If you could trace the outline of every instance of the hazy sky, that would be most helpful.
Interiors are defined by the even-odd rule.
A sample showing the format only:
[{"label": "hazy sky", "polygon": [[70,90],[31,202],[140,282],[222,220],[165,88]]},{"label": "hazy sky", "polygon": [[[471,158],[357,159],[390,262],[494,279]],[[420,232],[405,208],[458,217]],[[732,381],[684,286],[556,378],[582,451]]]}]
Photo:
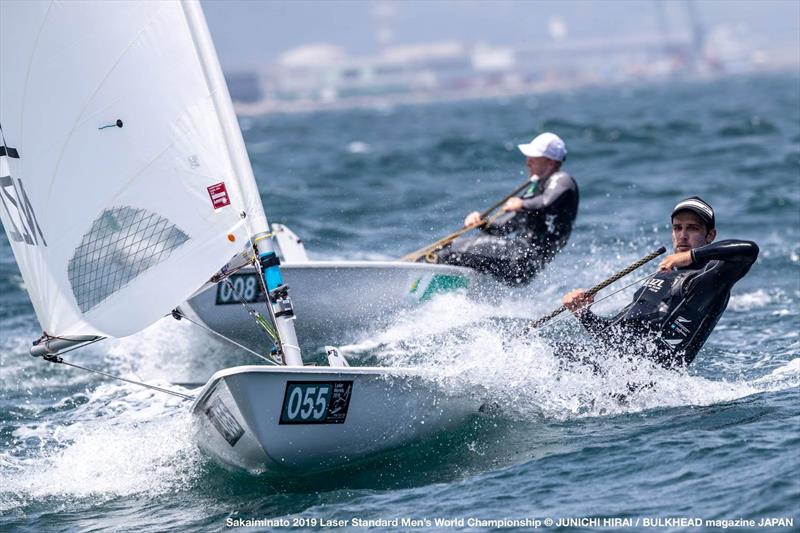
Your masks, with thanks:
[{"label": "hazy sky", "polygon": [[[395,44],[449,40],[500,45],[519,45],[551,40],[547,22],[558,17],[566,26],[569,39],[599,38],[632,35],[657,34],[662,24],[659,19],[674,33],[687,34],[687,0],[397,0],[380,2],[365,0],[201,0],[223,67],[230,68],[270,63],[286,50],[308,43],[328,43],[340,46],[352,55],[372,54],[378,50],[375,12],[379,3],[389,4],[394,14],[390,20]],[[800,50],[800,0],[695,0],[694,7],[700,21],[707,27],[726,25],[746,32],[754,46],[769,49],[778,48]]]}]

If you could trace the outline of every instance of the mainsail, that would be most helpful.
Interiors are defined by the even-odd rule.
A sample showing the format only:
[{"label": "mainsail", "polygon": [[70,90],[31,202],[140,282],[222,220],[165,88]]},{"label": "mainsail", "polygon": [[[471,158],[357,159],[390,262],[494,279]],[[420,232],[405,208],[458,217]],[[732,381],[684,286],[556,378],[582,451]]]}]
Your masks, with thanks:
[{"label": "mainsail", "polygon": [[51,336],[125,336],[145,328],[183,301],[247,244],[249,237],[267,231],[268,226],[227,91],[200,7],[195,1],[125,2],[1,2],[0,13],[0,216],[43,330]]}]

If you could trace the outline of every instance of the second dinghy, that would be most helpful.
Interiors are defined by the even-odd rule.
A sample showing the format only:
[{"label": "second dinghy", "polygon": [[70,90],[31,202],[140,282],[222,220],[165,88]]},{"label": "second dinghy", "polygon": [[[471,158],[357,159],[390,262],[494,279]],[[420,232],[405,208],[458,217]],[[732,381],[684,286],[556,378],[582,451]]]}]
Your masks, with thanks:
[{"label": "second dinghy", "polygon": [[[466,291],[475,286],[475,273],[468,269],[450,266],[381,261],[309,261],[281,263],[281,272],[286,282],[292,289],[292,300],[296,315],[295,328],[303,343],[310,347],[318,347],[327,342],[337,344],[353,342],[358,334],[385,326],[401,313],[428,301],[436,295],[456,291]],[[229,283],[213,283],[180,307],[181,311],[215,331],[250,346],[263,342],[263,334],[255,328],[244,306],[264,302],[259,273],[254,267],[247,267],[230,276]]]}]

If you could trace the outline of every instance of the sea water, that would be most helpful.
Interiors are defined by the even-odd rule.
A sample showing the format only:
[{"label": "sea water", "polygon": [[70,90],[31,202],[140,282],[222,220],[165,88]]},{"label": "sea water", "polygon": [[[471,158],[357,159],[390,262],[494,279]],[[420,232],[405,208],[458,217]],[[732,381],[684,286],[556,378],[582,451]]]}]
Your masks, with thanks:
[{"label": "sea water", "polygon": [[[186,401],[29,357],[28,347],[41,334],[5,235],[0,245],[0,530],[117,530],[121,531],[224,530],[237,526],[285,530],[353,528],[364,530],[523,530],[561,526],[562,530],[624,529],[798,528],[800,487],[800,79],[797,74],[724,78],[710,81],[532,95],[499,100],[240,118],[268,218],[288,225],[303,239],[312,259],[394,259],[458,228],[467,212],[488,207],[525,179],[523,159],[515,147],[545,129],[563,136],[570,152],[565,167],[578,181],[582,203],[569,246],[529,286],[511,290],[487,283],[482,295],[444,294],[397,318],[387,327],[358,334],[342,349],[352,364],[421,365],[469,386],[482,387],[495,409],[457,430],[366,463],[321,476],[290,478],[227,471],[203,456],[193,443]],[[515,336],[522,324],[559,306],[561,295],[575,287],[588,287],[669,240],[669,211],[679,199],[701,195],[716,208],[719,238],[752,239],[762,248],[757,264],[734,288],[727,311],[688,371],[668,371],[638,362],[609,359],[602,377],[581,366],[564,368],[552,354],[553,335],[585,343],[586,336],[568,315],[528,337]],[[169,318],[130,338],[100,343],[66,356],[72,362],[190,393],[170,379],[201,364],[212,370],[227,358],[231,348]],[[627,302],[635,285],[596,304],[597,313],[610,313]],[[655,267],[653,263],[601,294],[608,294]],[[628,383],[649,384],[631,394]]]}]

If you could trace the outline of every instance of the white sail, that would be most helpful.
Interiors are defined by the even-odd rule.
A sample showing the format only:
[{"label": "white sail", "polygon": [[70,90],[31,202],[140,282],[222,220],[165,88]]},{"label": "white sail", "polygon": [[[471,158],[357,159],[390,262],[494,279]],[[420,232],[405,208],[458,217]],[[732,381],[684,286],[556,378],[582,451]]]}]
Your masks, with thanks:
[{"label": "white sail", "polygon": [[53,336],[96,335],[123,337],[145,328],[183,301],[246,244],[249,237],[268,228],[208,31],[198,5],[174,1],[144,2],[29,2],[0,0],[0,201],[0,215],[43,330]]}]

